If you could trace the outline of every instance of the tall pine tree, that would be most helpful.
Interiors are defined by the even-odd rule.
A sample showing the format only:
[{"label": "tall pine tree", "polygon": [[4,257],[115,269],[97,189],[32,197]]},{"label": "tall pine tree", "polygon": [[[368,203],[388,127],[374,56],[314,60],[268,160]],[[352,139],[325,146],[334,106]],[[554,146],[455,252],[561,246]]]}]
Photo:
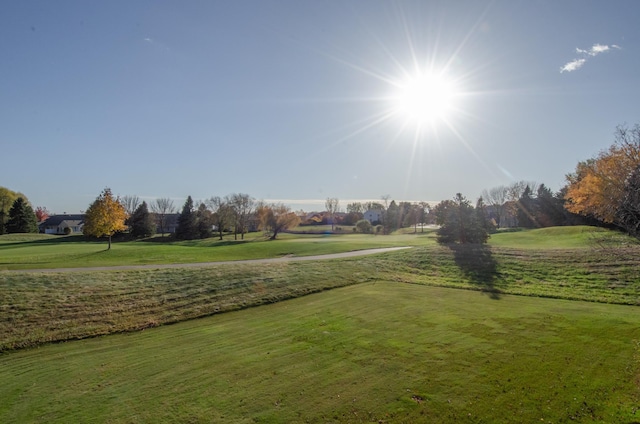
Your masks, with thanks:
[{"label": "tall pine tree", "polygon": [[204,239],[209,238],[213,236],[213,213],[209,210],[207,208],[205,204],[201,202],[196,213],[197,222],[198,236],[200,239]]},{"label": "tall pine tree", "polygon": [[468,243],[486,243],[489,236],[486,223],[480,219],[474,208],[466,198],[458,192],[453,200],[446,200],[437,205],[434,210],[436,215],[436,220],[440,227],[437,232],[437,241],[442,244],[455,243],[465,244]]},{"label": "tall pine tree", "polygon": [[37,220],[34,212],[30,205],[21,197],[18,197],[14,202],[8,214],[8,220],[6,224],[6,229],[8,233],[34,233],[38,231]]},{"label": "tall pine tree", "polygon": [[178,219],[178,225],[175,232],[175,238],[182,240],[192,240],[198,238],[198,232],[196,215],[194,211],[193,201],[190,195],[186,200],[181,213]]},{"label": "tall pine tree", "polygon": [[147,204],[143,201],[135,210],[128,220],[128,223],[130,227],[130,232],[132,236],[137,238],[142,237],[148,237],[154,235],[156,231],[155,221],[149,212]]},{"label": "tall pine tree", "polygon": [[533,228],[539,227],[536,219],[537,213],[537,206],[535,201],[532,197],[532,192],[528,184],[517,203],[517,211],[518,227]]}]

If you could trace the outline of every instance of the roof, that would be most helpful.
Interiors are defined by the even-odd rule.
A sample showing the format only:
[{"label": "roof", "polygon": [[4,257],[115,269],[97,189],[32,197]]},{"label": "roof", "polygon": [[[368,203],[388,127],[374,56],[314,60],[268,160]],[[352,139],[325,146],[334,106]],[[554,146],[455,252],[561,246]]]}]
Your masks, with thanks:
[{"label": "roof", "polygon": [[62,222],[67,221],[76,221],[83,222],[85,218],[85,214],[66,214],[62,215],[55,215],[51,216],[41,223],[40,226],[51,227],[55,227],[59,226]]}]

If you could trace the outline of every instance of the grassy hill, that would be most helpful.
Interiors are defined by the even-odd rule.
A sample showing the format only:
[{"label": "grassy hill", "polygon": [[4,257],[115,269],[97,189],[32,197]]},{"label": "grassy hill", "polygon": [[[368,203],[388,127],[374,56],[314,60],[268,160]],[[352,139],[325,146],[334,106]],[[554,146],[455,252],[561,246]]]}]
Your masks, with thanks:
[{"label": "grassy hill", "polygon": [[287,301],[139,332],[53,345],[0,355],[0,422],[99,422],[122,423],[227,422],[231,423],[268,422],[380,422],[389,423],[412,422],[637,422],[640,369],[640,309],[634,307],[504,295],[497,300],[478,292],[377,281],[342,288]]},{"label": "grassy hill", "polygon": [[273,243],[258,238],[244,242],[208,240],[173,244],[155,241],[117,243],[109,254],[102,244],[48,236],[0,236],[0,266],[13,268],[74,266],[81,264],[161,263],[317,254],[375,247],[413,245],[412,249],[368,257],[299,263],[213,265],[206,268],[62,273],[0,273],[0,422],[570,422],[635,422],[640,411],[640,309],[628,305],[640,305],[640,247],[634,240],[614,232],[586,227],[566,227],[495,234],[486,246],[437,246],[432,234],[381,236],[287,236]]},{"label": "grassy hill", "polygon": [[[522,232],[499,234],[501,246],[439,246],[428,236],[357,237],[353,236],[289,238],[274,242],[258,241],[226,245],[211,240],[166,246],[173,251],[171,258],[181,253],[188,259],[194,250],[226,253],[250,249],[243,254],[250,257],[286,252],[300,254],[389,245],[416,244],[412,249],[363,258],[303,263],[222,265],[196,269],[179,268],[175,269],[41,274],[0,272],[0,351],[39,345],[43,343],[76,339],[147,328],[278,301],[324,290],[372,281],[385,281],[475,290],[495,299],[510,294],[636,305],[640,304],[640,247],[629,238],[606,247],[606,240],[617,240],[622,236],[617,233],[583,227],[524,231],[529,238],[548,240],[548,232],[553,232],[554,248],[523,249]],[[154,260],[159,258],[156,244],[131,244],[137,260]],[[74,239],[36,247],[55,252],[64,251],[64,242],[77,247],[83,243]],[[0,246],[17,255],[24,244],[29,253],[31,243],[6,242]],[[575,244],[575,236],[584,240],[579,247],[563,248],[558,246]],[[605,242],[592,243],[594,232]],[[111,251],[127,250],[125,242]]]}]

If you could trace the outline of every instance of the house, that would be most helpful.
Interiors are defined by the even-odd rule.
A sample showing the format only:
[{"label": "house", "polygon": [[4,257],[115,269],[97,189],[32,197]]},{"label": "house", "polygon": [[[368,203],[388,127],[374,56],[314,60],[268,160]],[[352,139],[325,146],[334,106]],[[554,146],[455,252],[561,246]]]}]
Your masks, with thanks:
[{"label": "house", "polygon": [[41,233],[50,234],[65,235],[82,233],[84,225],[85,214],[64,214],[62,215],[53,215],[47,218],[46,220],[39,224],[39,230]]},{"label": "house", "polygon": [[367,220],[372,224],[376,224],[381,222],[383,218],[383,213],[385,212],[381,209],[369,209],[364,213],[363,218]]},{"label": "house", "polygon": [[176,213],[170,213],[164,215],[154,214],[156,222],[156,234],[174,234],[178,225],[180,214]]}]

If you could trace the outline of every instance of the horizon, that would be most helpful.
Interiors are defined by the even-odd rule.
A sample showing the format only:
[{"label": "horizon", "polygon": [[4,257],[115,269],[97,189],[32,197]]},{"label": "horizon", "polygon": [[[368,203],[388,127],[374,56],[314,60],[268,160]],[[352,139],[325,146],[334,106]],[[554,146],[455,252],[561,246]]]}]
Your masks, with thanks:
[{"label": "horizon", "polygon": [[[307,213],[322,212],[326,211],[325,204],[326,199],[303,199],[299,200],[289,199],[254,199],[258,201],[263,201],[267,203],[281,203],[289,207],[294,213],[301,210]],[[372,202],[383,203],[384,201],[380,199],[351,199],[343,200],[339,199],[339,208],[338,212],[346,212],[346,206],[350,203],[363,203]],[[53,211],[48,209],[51,215],[65,215],[84,214],[87,208],[76,211]],[[173,198],[175,210],[174,213],[180,213],[186,199],[186,197],[182,198]],[[399,204],[401,202],[418,203],[422,200],[400,200],[390,198],[388,202],[395,201]],[[140,197],[139,195],[140,202],[144,201],[148,204],[156,198]],[[433,206],[437,204],[441,201],[425,201]],[[195,205],[205,199],[196,199],[192,197]]]}]

